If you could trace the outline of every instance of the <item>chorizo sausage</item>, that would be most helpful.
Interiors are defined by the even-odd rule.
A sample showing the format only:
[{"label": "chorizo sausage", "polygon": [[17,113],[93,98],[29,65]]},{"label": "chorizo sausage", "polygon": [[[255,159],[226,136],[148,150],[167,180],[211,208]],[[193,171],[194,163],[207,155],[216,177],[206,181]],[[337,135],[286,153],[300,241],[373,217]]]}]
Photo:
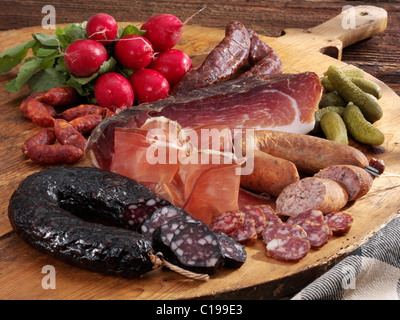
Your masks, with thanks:
[{"label": "chorizo sausage", "polygon": [[96,114],[88,114],[74,119],[69,122],[77,131],[83,135],[87,134],[92,132],[92,131],[103,119],[102,115]]},{"label": "chorizo sausage", "polygon": [[25,141],[22,147],[22,152],[26,155],[28,155],[28,150],[34,146],[37,145],[51,145],[55,143],[56,139],[56,137],[53,129],[51,128],[43,128],[43,129],[33,136]]},{"label": "chorizo sausage", "polygon": [[84,151],[74,146],[70,145],[60,145],[34,145],[27,149],[26,155],[34,162],[42,164],[71,164],[76,162],[83,157]]},{"label": "chorizo sausage", "polygon": [[39,102],[40,101],[54,107],[65,106],[73,104],[77,102],[78,100],[78,94],[77,92],[74,88],[70,87],[59,87],[55,88],[52,88],[39,98]]},{"label": "chorizo sausage", "polygon": [[368,193],[371,188],[373,183],[373,179],[371,175],[366,171],[362,168],[356,166],[348,165],[337,165],[335,166],[331,166],[323,169],[314,175],[315,177],[326,178],[331,179],[341,184],[346,190],[349,196],[348,201],[356,200]]},{"label": "chorizo sausage", "polygon": [[[159,207],[171,204],[152,192],[146,187],[132,180],[120,175],[100,169],[88,167],[57,167],[32,174],[23,180],[11,196],[8,208],[8,216],[14,230],[21,238],[35,249],[75,266],[101,273],[131,278],[139,276],[160,266],[162,261],[155,255],[151,245],[144,237],[135,231],[129,222],[132,211],[146,211],[149,216]],[[107,222],[107,224],[93,223],[94,222]]]},{"label": "chorizo sausage", "polygon": [[67,121],[70,121],[76,118],[77,118],[90,114],[96,114],[100,115],[104,118],[109,115],[115,113],[113,112],[107,108],[101,107],[97,105],[91,104],[82,104],[75,107],[70,108],[62,112],[59,116],[63,119]]},{"label": "chorizo sausage", "polygon": [[332,165],[347,164],[358,166],[363,168],[368,165],[368,160],[364,154],[356,148],[346,145],[314,136],[269,130],[255,131],[254,136],[255,147],[264,152],[276,157],[288,160],[294,163],[299,171],[305,173],[314,174],[323,169]]},{"label": "chorizo sausage", "polygon": [[295,216],[305,211],[313,209],[318,210],[325,214],[338,211],[346,205],[348,200],[348,195],[344,188],[338,183],[330,179],[311,177],[307,177],[286,187],[277,198],[276,203],[276,210],[278,214],[289,216]]},{"label": "chorizo sausage", "polygon": [[248,32],[244,25],[239,22],[233,21],[227,25],[224,39],[209,53],[200,67],[191,71],[184,76],[173,89],[173,94],[181,94],[192,90],[210,86],[231,78],[246,62],[249,56],[250,44],[250,37]]},{"label": "chorizo sausage", "polygon": [[62,119],[55,119],[54,124],[54,131],[58,141],[63,145],[71,145],[76,147],[84,151],[86,146],[86,142],[87,142],[84,136],[75,129],[71,124],[66,121]]},{"label": "chorizo sausage", "polygon": [[26,105],[22,108],[24,116],[30,119],[32,122],[41,127],[50,127],[54,125],[54,117],[58,114],[52,106],[39,101],[37,98],[32,98],[27,101]]}]

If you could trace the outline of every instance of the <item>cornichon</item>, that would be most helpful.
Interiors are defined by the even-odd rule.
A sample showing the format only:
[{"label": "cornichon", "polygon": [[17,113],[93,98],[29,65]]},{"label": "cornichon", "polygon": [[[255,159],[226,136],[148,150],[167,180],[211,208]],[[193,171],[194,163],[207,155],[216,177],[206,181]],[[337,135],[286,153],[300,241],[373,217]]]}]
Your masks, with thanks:
[{"label": "cornichon", "polygon": [[312,131],[310,131],[310,134],[315,135],[319,135],[323,133],[321,130],[320,123],[322,116],[327,113],[333,111],[331,112],[335,112],[340,116],[342,116],[345,109],[345,107],[337,106],[329,106],[318,110],[314,113],[315,123],[314,127]]},{"label": "cornichon", "polygon": [[320,121],[320,126],[326,137],[329,140],[337,142],[348,145],[348,136],[346,126],[341,116],[337,113],[333,111],[329,112],[325,113],[322,117]]},{"label": "cornichon", "polygon": [[382,118],[383,112],[377,101],[367,94],[351,81],[351,79],[344,74],[337,66],[331,65],[328,69],[327,74],[330,81],[335,88],[335,89],[347,102],[352,102],[359,107],[362,113],[367,120],[372,123]]},{"label": "cornichon", "polygon": [[[345,75],[352,78],[363,78],[365,74],[363,70],[359,69],[351,69],[347,70],[342,70]],[[324,75],[327,76],[327,72],[325,72]]]},{"label": "cornichon", "polygon": [[382,91],[379,85],[367,79],[361,78],[351,78],[351,81],[355,84],[361,89],[365,92],[371,94],[377,98],[378,99],[380,99],[382,96]]},{"label": "cornichon", "polygon": [[336,91],[331,91],[333,92],[329,92],[323,96],[324,97],[320,100],[319,107],[320,108],[324,108],[330,106],[340,106],[345,107],[347,104],[343,99]]},{"label": "cornichon", "polygon": [[343,115],[343,119],[346,126],[348,132],[355,140],[364,144],[371,145],[381,145],[384,141],[384,134],[377,128],[372,124],[366,120],[361,111],[354,103],[350,102],[345,109]]}]

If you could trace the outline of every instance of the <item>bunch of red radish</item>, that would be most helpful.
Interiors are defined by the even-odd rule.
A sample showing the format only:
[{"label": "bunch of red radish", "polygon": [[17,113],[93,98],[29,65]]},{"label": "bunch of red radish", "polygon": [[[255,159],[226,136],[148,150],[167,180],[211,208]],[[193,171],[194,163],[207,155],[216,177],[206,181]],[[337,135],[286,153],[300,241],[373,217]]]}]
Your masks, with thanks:
[{"label": "bunch of red radish", "polygon": [[192,69],[192,63],[187,54],[182,51],[173,48],[181,38],[183,25],[177,17],[169,14],[161,14],[152,17],[141,26],[141,30],[146,30],[144,36],[133,34],[117,38],[118,28],[116,20],[110,15],[100,12],[89,19],[86,26],[86,32],[88,39],[77,40],[67,47],[64,58],[68,70],[73,74],[79,77],[90,77],[99,71],[101,65],[109,59],[107,47],[113,46],[114,58],[124,67],[134,71],[128,79],[118,72],[109,72],[101,75],[95,80],[94,93],[98,105],[109,108],[113,111],[131,106],[135,103],[151,102],[168,97],[172,89],[186,73]]}]

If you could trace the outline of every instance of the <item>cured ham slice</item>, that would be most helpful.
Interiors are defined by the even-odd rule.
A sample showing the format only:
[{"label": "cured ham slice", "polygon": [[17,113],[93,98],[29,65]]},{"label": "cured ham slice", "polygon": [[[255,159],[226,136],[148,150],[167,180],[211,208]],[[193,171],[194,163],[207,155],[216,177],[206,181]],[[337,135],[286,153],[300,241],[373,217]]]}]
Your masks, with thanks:
[{"label": "cured ham slice", "polygon": [[[240,185],[240,169],[244,159],[236,159],[232,151],[232,139],[226,127],[220,125],[214,128],[210,125],[193,128],[184,129],[175,122],[162,117],[149,119],[141,128],[115,128],[114,133],[114,155],[111,161],[110,171],[122,174],[144,184],[157,193],[175,205],[181,207],[195,218],[201,220],[209,225],[214,217],[225,211],[238,209],[238,196]],[[195,138],[195,133],[201,133],[205,131],[207,134]]]},{"label": "cured ham slice", "polygon": [[149,118],[163,116],[178,122],[183,128],[206,125],[226,125],[230,130],[239,129],[247,129],[264,130],[269,129],[297,133],[308,133],[314,126],[314,112],[318,109],[318,105],[322,92],[322,88],[317,74],[310,72],[295,74],[283,74],[231,80],[212,86],[191,91],[184,95],[178,95],[162,100],[126,109],[114,116],[104,120],[91,135],[86,148],[87,155],[92,164],[109,170],[114,151],[114,131],[116,127],[129,128],[140,128]]}]

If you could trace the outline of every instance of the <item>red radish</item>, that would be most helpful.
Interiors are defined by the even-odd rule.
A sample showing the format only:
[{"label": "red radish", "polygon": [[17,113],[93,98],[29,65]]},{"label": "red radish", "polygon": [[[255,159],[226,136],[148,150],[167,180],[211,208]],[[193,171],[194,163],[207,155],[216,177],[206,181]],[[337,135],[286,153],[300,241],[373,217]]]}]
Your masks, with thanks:
[{"label": "red radish", "polygon": [[90,39],[98,41],[105,45],[111,44],[116,37],[118,32],[118,28],[116,20],[111,16],[107,14],[103,13],[98,13],[91,17],[88,21],[86,27],[86,31],[87,35]]},{"label": "red radish", "polygon": [[162,74],[168,81],[171,89],[175,86],[186,73],[192,69],[192,62],[189,56],[184,52],[180,50],[176,49],[169,49],[169,50],[159,53],[149,66],[149,68],[154,70]]},{"label": "red radish", "polygon": [[108,60],[108,55],[104,45],[94,40],[87,39],[83,39],[72,42],[66,49],[64,57],[65,63],[69,71],[75,75],[79,77],[89,77],[98,71],[100,67],[104,62]]},{"label": "red radish", "polygon": [[152,102],[157,100],[166,98],[170,92],[170,88],[168,82],[165,77],[156,71],[147,68],[145,69],[141,69],[132,74],[129,79],[130,82],[134,91],[135,98],[138,103]]},{"label": "red radish", "polygon": [[179,41],[182,35],[183,31],[183,25],[181,21],[176,17],[170,14],[160,14],[150,18],[141,26],[141,30],[146,30],[145,36],[152,44],[155,51],[158,52],[164,51],[170,49],[176,45]]},{"label": "red radish", "polygon": [[95,84],[94,90],[96,99],[99,106],[108,108],[114,112],[118,109],[121,109],[132,106],[134,101],[134,93],[131,85],[129,81],[124,77],[120,74],[114,72],[110,72],[102,75],[98,78]]},{"label": "red radish", "polygon": [[152,60],[154,53],[152,45],[147,39],[139,35],[131,34],[133,35],[127,35],[119,39],[115,46],[115,55],[117,60],[125,67],[129,69],[137,70],[148,66]]}]

